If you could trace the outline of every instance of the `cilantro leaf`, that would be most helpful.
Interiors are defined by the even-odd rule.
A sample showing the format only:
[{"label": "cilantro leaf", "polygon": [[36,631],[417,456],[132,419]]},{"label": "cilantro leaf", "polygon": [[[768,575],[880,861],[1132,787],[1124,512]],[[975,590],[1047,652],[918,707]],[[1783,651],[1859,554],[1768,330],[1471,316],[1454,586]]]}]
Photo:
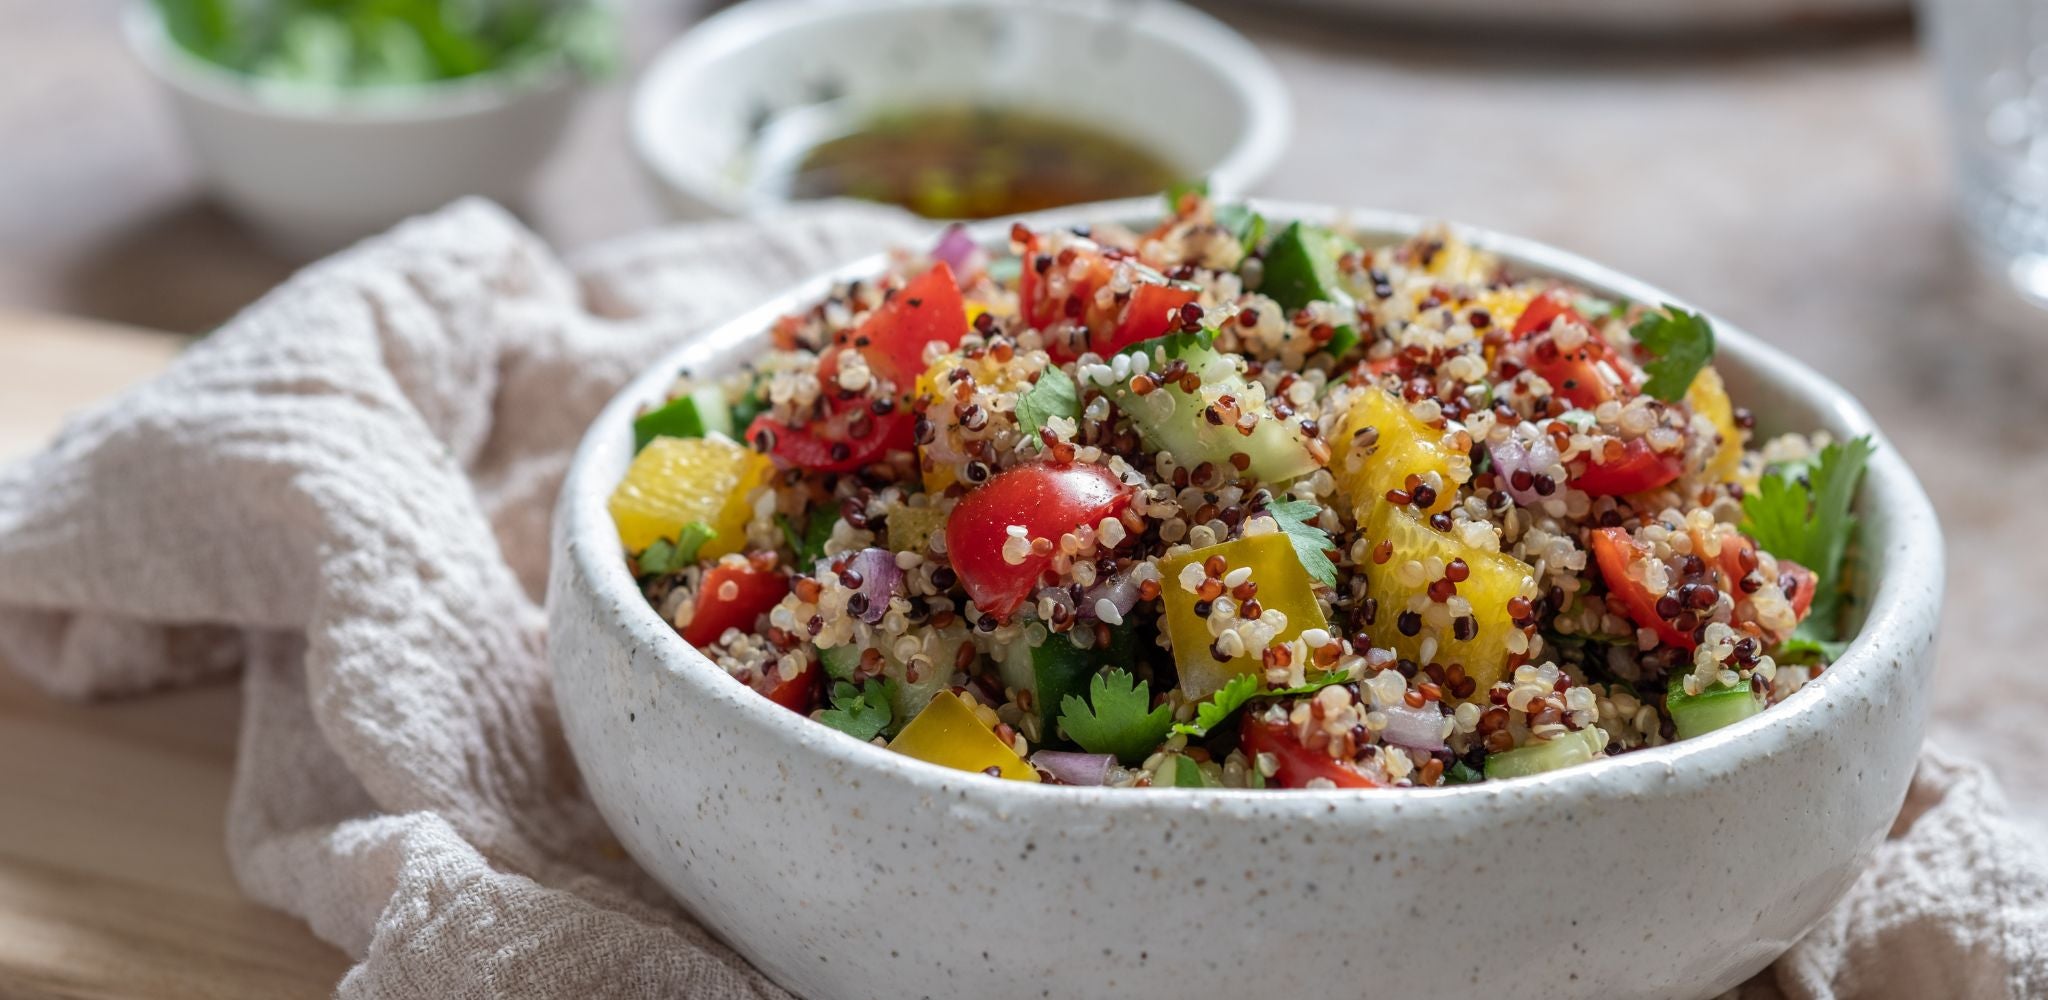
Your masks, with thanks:
[{"label": "cilantro leaf", "polygon": [[686,525],[675,540],[659,538],[636,557],[640,576],[661,576],[677,572],[696,562],[702,546],[717,537],[717,531],[700,519]]},{"label": "cilantro leaf", "polygon": [[1309,575],[1327,587],[1335,587],[1338,581],[1337,569],[1326,553],[1335,546],[1328,533],[1313,522],[1322,514],[1322,507],[1311,501],[1290,499],[1273,501],[1267,505],[1266,512],[1273,516],[1292,543],[1300,563]]},{"label": "cilantro leaf", "polygon": [[1055,416],[1079,420],[1079,401],[1077,388],[1071,378],[1058,365],[1048,365],[1040,374],[1036,382],[1018,396],[1015,407],[1016,418],[1020,427],[1029,439],[1036,440],[1040,430]]},{"label": "cilantro leaf", "polygon": [[851,682],[841,681],[834,684],[831,699],[833,707],[819,712],[815,717],[818,721],[864,741],[870,741],[891,723],[893,717],[889,687],[892,682],[876,677],[857,689]]},{"label": "cilantro leaf", "polygon": [[1713,330],[1704,315],[1688,312],[1672,305],[1667,305],[1660,311],[1647,312],[1631,329],[1632,337],[1657,357],[1644,366],[1650,377],[1643,387],[1645,392],[1668,403],[1683,399],[1695,376],[1713,358],[1715,347]]},{"label": "cilantro leaf", "polygon": [[1797,627],[1792,635],[1778,645],[1773,652],[1774,658],[1780,662],[1807,662],[1815,660],[1833,661],[1839,659],[1849,646],[1850,642],[1829,640],[1812,633],[1817,619],[1811,616]]},{"label": "cilantro leaf", "polygon": [[1197,788],[1205,787],[1206,783],[1199,766],[1193,759],[1185,756],[1175,756],[1172,787]]},{"label": "cilantro leaf", "polygon": [[1280,689],[1262,690],[1262,678],[1256,673],[1237,674],[1208,700],[1198,705],[1195,723],[1177,723],[1172,731],[1196,737],[1203,737],[1221,725],[1239,709],[1254,698],[1309,694],[1328,686],[1350,680],[1347,674],[1332,671],[1308,677],[1303,685]]},{"label": "cilantro leaf", "polygon": [[1771,555],[1798,563],[1817,574],[1816,592],[1808,621],[1799,629],[1808,640],[1826,641],[1837,628],[1847,546],[1859,520],[1850,510],[1858,483],[1875,447],[1867,436],[1825,447],[1815,463],[1805,468],[1806,481],[1782,472],[1764,476],[1757,489],[1744,497],[1741,530]]},{"label": "cilantro leaf", "polygon": [[1169,733],[1172,723],[1172,710],[1164,704],[1152,709],[1149,682],[1133,682],[1131,674],[1119,668],[1092,677],[1087,701],[1071,693],[1062,699],[1059,725],[1069,738],[1089,752],[1113,754],[1126,764],[1141,763]]}]

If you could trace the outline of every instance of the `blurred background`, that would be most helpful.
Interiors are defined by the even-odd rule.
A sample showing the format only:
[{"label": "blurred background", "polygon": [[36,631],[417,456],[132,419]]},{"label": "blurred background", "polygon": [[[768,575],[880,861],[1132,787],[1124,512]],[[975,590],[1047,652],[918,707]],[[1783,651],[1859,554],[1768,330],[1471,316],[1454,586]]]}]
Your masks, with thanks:
[{"label": "blurred background", "polygon": [[[1067,0],[1036,5],[1044,25],[1013,31],[945,9],[915,11],[910,34],[851,21],[804,33],[819,11],[900,8],[904,0],[709,5],[685,0],[604,4],[597,17],[491,22],[488,3],[445,2],[0,0],[0,317],[80,317],[187,335],[210,330],[312,256],[462,189],[493,190],[565,252],[695,215],[769,211],[800,190],[908,191],[935,215],[974,208],[978,181],[924,169],[958,150],[902,137],[945,131],[971,148],[987,139],[988,123],[853,121],[869,88],[960,100],[1048,85],[1066,103],[994,129],[1016,156],[1066,125],[1086,123],[1111,176],[1144,176],[1148,154],[1232,192],[1402,210],[1486,226],[1554,243],[1661,285],[1784,347],[1857,392],[1929,484],[1950,533],[1952,567],[1940,713],[1942,739],[1988,749],[2048,703],[2048,671],[1993,672],[2032,655],[2029,614],[2010,614],[2011,598],[2048,593],[2048,562],[2029,557],[2028,497],[2048,494],[2048,314],[2026,305],[2048,219],[2048,5],[2034,0],[1929,0],[1918,21],[1902,0],[1350,0],[1203,3],[1198,14],[1160,0]],[[836,136],[846,157],[881,172],[863,182],[802,177]],[[2017,800],[2048,810],[2048,780],[2037,769],[2005,768]],[[456,20],[394,29],[347,20],[366,9],[401,17],[418,7]],[[1070,37],[1089,18],[1122,27]],[[0,320],[0,353],[20,334]]]}]

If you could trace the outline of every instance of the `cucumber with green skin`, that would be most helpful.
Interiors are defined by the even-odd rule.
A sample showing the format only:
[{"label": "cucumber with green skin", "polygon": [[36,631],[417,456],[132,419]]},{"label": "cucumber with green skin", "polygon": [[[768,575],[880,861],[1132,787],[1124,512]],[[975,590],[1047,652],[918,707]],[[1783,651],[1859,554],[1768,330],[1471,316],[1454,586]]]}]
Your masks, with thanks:
[{"label": "cucumber with green skin", "polygon": [[732,409],[726,402],[722,389],[715,384],[702,386],[636,418],[633,423],[636,451],[643,448],[656,437],[701,438],[715,432],[729,438],[735,437]]},{"label": "cucumber with green skin", "polygon": [[1685,695],[1682,684],[1674,682],[1666,695],[1666,706],[1680,740],[1689,739],[1733,724],[1761,712],[1766,702],[1746,684],[1733,687],[1715,685],[1696,695]]},{"label": "cucumber with green skin", "polygon": [[998,667],[1005,686],[1022,691],[1030,691],[1041,722],[1042,739],[1051,739],[1066,695],[1086,698],[1090,680],[1104,666],[1122,666],[1128,669],[1135,656],[1135,626],[1129,623],[1112,628],[1108,646],[1083,648],[1074,645],[1069,634],[1044,632],[1043,626],[1033,622],[1008,648]]},{"label": "cucumber with green skin", "polygon": [[1485,761],[1484,776],[1489,780],[1522,777],[1585,763],[1602,756],[1607,740],[1606,734],[1596,727],[1584,730],[1565,733],[1550,740],[1499,753],[1490,754]]},{"label": "cucumber with green skin", "polygon": [[[1353,299],[1342,287],[1337,263],[1345,253],[1357,250],[1356,245],[1324,227],[1295,221],[1272,240],[1263,259],[1263,275],[1258,290],[1291,313],[1317,301],[1329,302],[1347,312],[1353,307]],[[1346,323],[1339,325],[1325,348],[1333,357],[1341,358],[1360,342],[1356,326]]]},{"label": "cucumber with green skin", "polygon": [[[1134,422],[1147,448],[1171,454],[1181,466],[1191,469],[1205,462],[1227,468],[1234,453],[1243,453],[1251,460],[1245,471],[1262,482],[1279,486],[1312,472],[1320,466],[1309,451],[1306,438],[1294,421],[1282,420],[1263,407],[1257,423],[1248,437],[1229,423],[1213,424],[1206,418],[1203,399],[1169,383],[1148,394],[1138,395],[1124,379],[1110,385],[1110,397]],[[1159,351],[1166,360],[1181,360],[1204,380],[1203,392],[1212,384],[1241,401],[1251,398],[1240,360],[1223,356],[1194,336],[1169,337]],[[1158,345],[1149,341],[1136,347],[1149,350]],[[1163,367],[1155,355],[1154,371]],[[1227,366],[1221,377],[1211,377]]]},{"label": "cucumber with green skin", "polygon": [[[955,672],[959,649],[968,642],[968,631],[957,625],[934,633],[938,641],[933,654],[934,668],[914,683],[907,680],[907,667],[887,650],[883,651],[882,676],[892,681],[889,687],[893,720],[887,732],[892,733],[915,717],[938,692],[945,688]],[[818,650],[821,664],[828,676],[835,680],[851,680],[867,645],[847,644]]]}]

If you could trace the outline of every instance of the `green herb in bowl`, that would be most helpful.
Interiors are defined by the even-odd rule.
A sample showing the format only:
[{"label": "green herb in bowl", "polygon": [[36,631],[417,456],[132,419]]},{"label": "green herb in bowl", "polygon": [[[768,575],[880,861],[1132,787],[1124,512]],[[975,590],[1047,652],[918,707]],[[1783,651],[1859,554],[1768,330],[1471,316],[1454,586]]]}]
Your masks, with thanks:
[{"label": "green herb in bowl", "polygon": [[513,73],[565,65],[592,77],[608,74],[617,60],[617,39],[610,12],[602,5],[582,0],[154,0],[169,35],[182,49],[221,67],[258,78],[340,88],[420,84],[492,73]]}]

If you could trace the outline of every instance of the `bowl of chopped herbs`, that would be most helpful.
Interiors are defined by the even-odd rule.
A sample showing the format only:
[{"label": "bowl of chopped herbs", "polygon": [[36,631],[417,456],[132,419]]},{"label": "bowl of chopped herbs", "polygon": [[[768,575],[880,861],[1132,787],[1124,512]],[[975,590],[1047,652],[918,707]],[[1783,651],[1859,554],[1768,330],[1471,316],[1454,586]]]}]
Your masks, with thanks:
[{"label": "bowl of chopped herbs", "polygon": [[126,35],[139,61],[162,83],[201,174],[215,199],[282,250],[302,257],[327,252],[408,216],[470,194],[515,201],[555,146],[584,83],[612,72],[619,48],[610,6],[591,0],[140,0],[127,12]]}]

